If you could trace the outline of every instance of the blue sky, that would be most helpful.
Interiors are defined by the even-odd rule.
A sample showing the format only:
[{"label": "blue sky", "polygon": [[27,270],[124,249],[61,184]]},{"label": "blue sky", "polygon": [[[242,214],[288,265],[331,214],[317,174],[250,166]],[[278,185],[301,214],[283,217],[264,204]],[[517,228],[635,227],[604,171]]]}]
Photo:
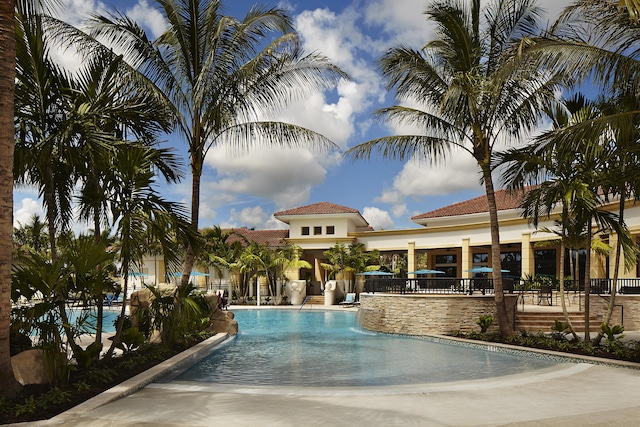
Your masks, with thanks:
[{"label": "blue sky", "polygon": [[[200,228],[218,224],[225,227],[285,228],[284,224],[272,218],[274,212],[317,202],[326,201],[358,209],[375,229],[417,228],[409,217],[484,194],[475,163],[467,154],[453,156],[444,167],[433,168],[410,161],[404,163],[379,159],[355,162],[343,159],[340,154],[322,155],[306,150],[265,150],[242,156],[232,156],[223,149],[211,151],[207,157],[202,183]],[[315,0],[281,1],[265,0],[258,4],[283,7],[289,11],[308,51],[319,51],[352,76],[353,81],[341,83],[335,90],[318,93],[282,112],[276,118],[308,127],[330,138],[343,150],[374,138],[403,131],[374,121],[371,114],[375,109],[396,104],[393,94],[386,91],[374,61],[387,49],[399,43],[419,47],[432,38],[429,24],[423,13],[427,0]],[[92,0],[63,0],[65,7],[60,16],[78,26],[87,14],[115,8],[126,13],[146,28],[153,38],[161,33],[164,25],[151,0],[114,0],[101,2]],[[27,189],[14,191],[14,219],[24,224],[34,212],[44,217],[37,193]],[[188,205],[190,198],[190,179],[188,175],[182,183],[161,189],[164,197]],[[228,0],[223,2],[227,14],[241,17],[256,0]],[[569,0],[540,0],[539,5],[547,10],[550,20],[563,8],[573,2]],[[185,141],[168,135],[164,144],[173,146],[184,156],[184,169],[189,170]],[[58,52],[66,65],[79,67],[80,61],[69,53]],[[80,224],[73,228],[80,231],[84,226]]]}]

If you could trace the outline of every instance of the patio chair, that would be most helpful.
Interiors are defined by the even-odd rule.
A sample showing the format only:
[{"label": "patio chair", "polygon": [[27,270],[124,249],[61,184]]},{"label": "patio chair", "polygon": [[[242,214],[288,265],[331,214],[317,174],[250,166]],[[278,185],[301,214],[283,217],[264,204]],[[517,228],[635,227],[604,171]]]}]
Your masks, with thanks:
[{"label": "patio chair", "polygon": [[340,302],[339,305],[350,306],[354,306],[356,303],[355,298],[356,294],[354,293],[347,293],[345,299],[345,300]]},{"label": "patio chair", "polygon": [[538,292],[538,305],[541,305],[542,301],[546,300],[549,306],[552,306],[552,292],[553,294],[552,287],[549,285],[541,285],[541,286]]}]

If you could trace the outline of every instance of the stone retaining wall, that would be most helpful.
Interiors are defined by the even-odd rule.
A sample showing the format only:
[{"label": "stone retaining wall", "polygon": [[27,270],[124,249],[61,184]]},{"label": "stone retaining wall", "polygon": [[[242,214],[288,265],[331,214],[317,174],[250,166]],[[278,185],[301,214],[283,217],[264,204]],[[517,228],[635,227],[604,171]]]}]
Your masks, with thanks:
[{"label": "stone retaining wall", "polygon": [[[616,306],[614,309],[610,325],[624,324],[625,331],[640,331],[640,295],[617,295],[615,299]],[[597,316],[599,320],[603,320],[606,313],[609,300],[609,297],[604,298],[593,294],[590,298],[590,314]]]},{"label": "stone retaining wall", "polygon": [[[360,326],[364,329],[381,332],[414,335],[439,334],[446,334],[457,330],[467,332],[480,330],[477,322],[480,316],[491,315],[496,318],[495,302],[493,296],[474,295],[470,296],[458,295],[406,294],[402,295],[394,294],[371,294],[361,293],[360,298]],[[516,295],[505,295],[510,323],[514,321],[513,317],[517,299]],[[488,331],[498,331],[497,319]]]}]

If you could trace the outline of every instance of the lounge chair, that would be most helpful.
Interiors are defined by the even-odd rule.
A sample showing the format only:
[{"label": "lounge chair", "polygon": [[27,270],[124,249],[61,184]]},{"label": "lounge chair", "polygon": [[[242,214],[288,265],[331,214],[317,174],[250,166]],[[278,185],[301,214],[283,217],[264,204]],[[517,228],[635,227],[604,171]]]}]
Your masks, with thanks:
[{"label": "lounge chair", "polygon": [[340,305],[349,306],[354,306],[356,303],[355,299],[356,295],[355,293],[347,293],[344,301],[342,301],[339,303]]}]

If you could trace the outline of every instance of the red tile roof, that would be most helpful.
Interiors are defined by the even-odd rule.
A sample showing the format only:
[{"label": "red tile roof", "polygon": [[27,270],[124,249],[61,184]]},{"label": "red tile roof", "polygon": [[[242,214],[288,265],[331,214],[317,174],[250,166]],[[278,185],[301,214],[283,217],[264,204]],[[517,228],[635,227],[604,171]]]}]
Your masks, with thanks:
[{"label": "red tile roof", "polygon": [[261,245],[266,243],[268,247],[282,247],[286,245],[285,238],[287,238],[289,234],[289,230],[285,229],[265,230],[259,230],[249,229],[245,227],[240,228],[234,228],[233,231],[239,235],[233,234],[228,238],[227,242],[232,243],[239,240],[243,245],[246,245],[244,241],[240,236],[242,236],[250,242],[254,242]]},{"label": "red tile roof", "polygon": [[[412,221],[431,218],[436,218],[456,216],[488,212],[488,203],[485,195],[479,197],[441,208],[425,213],[411,217]],[[521,204],[524,194],[523,192],[512,192],[505,190],[500,190],[495,192],[496,202],[498,211],[505,210],[517,209]]]},{"label": "red tile roof", "polygon": [[276,213],[273,215],[277,217],[280,216],[305,215],[339,214],[346,213],[352,213],[359,214],[358,210],[328,202],[320,202],[300,207],[282,211]]}]

